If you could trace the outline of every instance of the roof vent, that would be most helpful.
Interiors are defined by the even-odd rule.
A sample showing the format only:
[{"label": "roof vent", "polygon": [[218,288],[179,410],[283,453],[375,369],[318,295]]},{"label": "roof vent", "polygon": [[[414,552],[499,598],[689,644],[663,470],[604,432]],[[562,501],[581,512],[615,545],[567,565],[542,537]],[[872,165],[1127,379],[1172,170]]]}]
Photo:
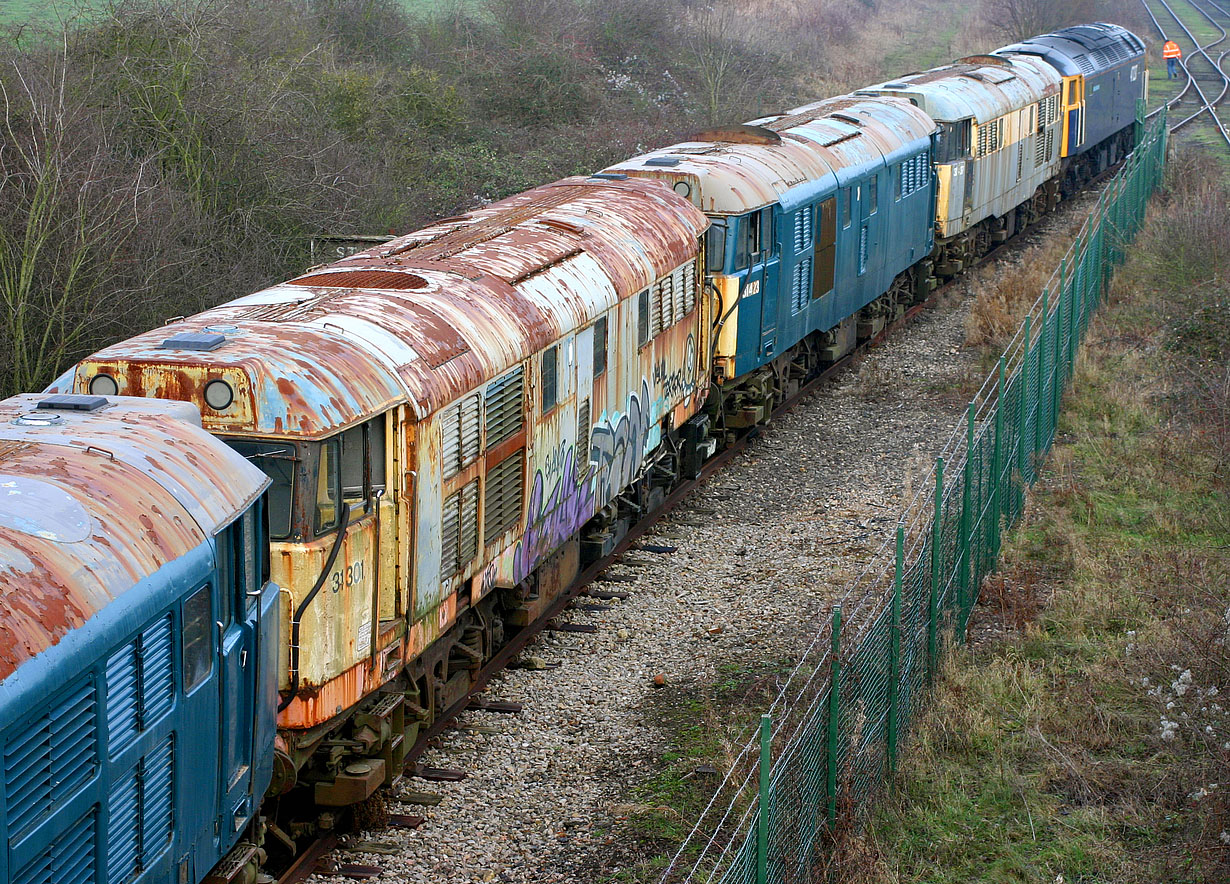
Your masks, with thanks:
[{"label": "roof vent", "polygon": [[37,406],[37,410],[62,410],[86,412],[95,411],[107,405],[108,401],[106,397],[101,396],[78,394],[55,394],[40,401]]},{"label": "roof vent", "polygon": [[590,178],[605,180],[625,180],[629,177],[623,173],[598,172],[591,175]]},{"label": "roof vent", "polygon": [[644,163],[645,166],[663,167],[671,167],[679,165],[680,161],[679,157],[654,157],[647,159]]},{"label": "roof vent", "polygon": [[174,349],[200,351],[209,351],[216,350],[224,344],[226,340],[224,334],[200,332],[187,332],[177,334],[164,340],[159,346],[163,349]]}]

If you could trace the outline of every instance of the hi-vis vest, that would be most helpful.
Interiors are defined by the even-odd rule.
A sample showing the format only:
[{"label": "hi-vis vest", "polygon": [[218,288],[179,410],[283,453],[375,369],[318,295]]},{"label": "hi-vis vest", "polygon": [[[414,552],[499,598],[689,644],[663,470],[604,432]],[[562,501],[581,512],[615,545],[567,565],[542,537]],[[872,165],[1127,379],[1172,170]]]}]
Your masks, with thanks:
[{"label": "hi-vis vest", "polygon": [[1182,55],[1181,50],[1177,43],[1173,41],[1168,41],[1164,44],[1163,51],[1163,57],[1166,59],[1176,59],[1181,58]]}]

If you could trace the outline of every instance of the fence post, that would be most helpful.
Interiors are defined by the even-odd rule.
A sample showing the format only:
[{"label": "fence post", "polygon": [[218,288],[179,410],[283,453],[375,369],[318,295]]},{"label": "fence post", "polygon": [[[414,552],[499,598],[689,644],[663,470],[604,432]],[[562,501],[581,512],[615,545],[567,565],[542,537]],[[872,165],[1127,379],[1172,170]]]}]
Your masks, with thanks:
[{"label": "fence post", "polygon": [[1049,292],[1045,288],[1042,293],[1042,302],[1041,319],[1042,327],[1038,342],[1037,390],[1034,399],[1035,422],[1034,427],[1034,452],[1033,471],[1036,477],[1044,448],[1043,414],[1042,407],[1046,386],[1045,363],[1045,354],[1049,342],[1047,335],[1049,324]]},{"label": "fence post", "polygon": [[1064,323],[1063,316],[1063,311],[1065,300],[1064,288],[1061,286],[1057,299],[1055,311],[1056,315],[1054,349],[1053,384],[1052,382],[1049,422],[1052,440],[1057,426],[1060,405],[1064,380],[1064,367],[1062,363]]},{"label": "fence post", "polygon": [[840,701],[840,636],[842,620],[842,605],[835,605],[832,610],[831,643],[831,661],[830,665],[831,679],[828,714],[828,803],[827,812],[830,831],[835,829],[837,810],[837,776],[839,736]]},{"label": "fence post", "polygon": [[1029,413],[1030,348],[1032,341],[1032,315],[1026,315],[1024,325],[1024,345],[1020,367],[1020,390],[1018,398],[1019,418],[1017,466],[1021,481],[1021,507],[1023,511],[1025,487],[1032,482],[1032,472],[1026,438],[1033,438],[1029,425]]},{"label": "fence post", "polygon": [[934,677],[937,662],[938,646],[937,638],[939,611],[939,587],[941,564],[940,544],[942,536],[942,505],[944,460],[937,456],[935,478],[934,505],[931,545],[931,573],[928,610],[928,656],[927,675],[930,682]]},{"label": "fence post", "polygon": [[763,714],[761,718],[760,733],[759,782],[759,796],[757,846],[757,884],[767,884],[769,812],[771,773],[771,714]]},{"label": "fence post", "polygon": [[1070,376],[1075,374],[1075,361],[1079,338],[1083,332],[1084,316],[1084,290],[1088,276],[1089,241],[1086,235],[1083,246],[1078,238],[1078,243],[1082,249],[1078,250],[1077,265],[1078,269],[1073,282],[1069,316],[1071,329],[1068,342],[1068,361]]},{"label": "fence post", "polygon": [[904,560],[904,525],[900,520],[897,525],[896,540],[895,571],[890,619],[888,707],[887,714],[887,752],[889,773],[896,773],[899,719],[900,653],[901,605]]},{"label": "fence post", "polygon": [[967,434],[966,455],[963,472],[961,527],[961,557],[958,583],[962,593],[961,602],[961,619],[960,628],[963,635],[968,610],[973,606],[975,595],[971,581],[974,570],[972,562],[972,534],[973,516],[971,500],[972,490],[972,471],[975,417],[975,403],[971,401],[967,409]]},{"label": "fence post", "polygon": [[1005,357],[1001,355],[999,362],[994,432],[993,473],[992,495],[994,502],[992,509],[994,519],[990,527],[992,540],[991,544],[992,556],[998,555],[1000,547],[1000,524],[1003,507],[1003,473],[1004,463],[1002,453],[1002,442],[1004,417],[1005,367]]}]

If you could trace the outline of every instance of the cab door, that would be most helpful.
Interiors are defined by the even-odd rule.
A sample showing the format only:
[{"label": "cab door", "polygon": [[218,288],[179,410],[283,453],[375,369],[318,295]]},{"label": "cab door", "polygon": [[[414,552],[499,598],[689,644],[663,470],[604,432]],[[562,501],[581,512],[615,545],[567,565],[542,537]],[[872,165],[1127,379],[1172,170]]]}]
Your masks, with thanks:
[{"label": "cab door", "polygon": [[259,628],[259,596],[260,578],[256,546],[257,536],[252,508],[216,536],[219,581],[217,626],[221,669],[219,770],[220,802],[218,807],[220,848],[223,853],[234,845],[254,810],[252,791],[257,662],[256,645]]}]

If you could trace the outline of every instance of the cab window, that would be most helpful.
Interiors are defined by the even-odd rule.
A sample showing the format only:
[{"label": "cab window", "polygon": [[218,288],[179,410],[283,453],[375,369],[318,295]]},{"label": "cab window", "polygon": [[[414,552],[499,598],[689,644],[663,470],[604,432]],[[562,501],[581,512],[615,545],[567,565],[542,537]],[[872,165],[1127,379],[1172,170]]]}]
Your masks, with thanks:
[{"label": "cab window", "polygon": [[954,122],[941,122],[936,140],[935,162],[943,164],[957,161],[969,156],[970,151],[971,121],[967,119]]},{"label": "cab window", "polygon": [[706,262],[706,271],[712,273],[721,273],[725,266],[726,232],[726,223],[724,219],[710,218],[711,223],[706,233],[705,240]]},{"label": "cab window", "polygon": [[543,352],[541,363],[542,369],[542,403],[541,412],[545,414],[555,407],[558,401],[558,344],[549,348]]},{"label": "cab window", "polygon": [[352,514],[360,510],[365,513],[369,511],[374,499],[385,487],[385,414],[350,428],[341,434],[340,472],[343,499],[351,506]]},{"label": "cab window", "polygon": [[212,635],[214,624],[211,599],[211,588],[207,583],[184,601],[182,607],[182,663],[184,692],[188,693],[208,677],[212,669],[213,652]]},{"label": "cab window", "polygon": [[266,511],[270,540],[284,540],[290,538],[293,532],[292,515],[292,502],[294,498],[296,472],[299,461],[296,447],[290,443],[270,443],[241,440],[228,441],[229,446],[247,459],[267,475],[272,483],[267,492]]},{"label": "cab window", "polygon": [[338,436],[321,443],[317,452],[316,477],[315,521],[315,533],[319,535],[337,528],[340,520],[340,505],[342,497],[340,464],[341,456],[341,438]]},{"label": "cab window", "polygon": [[744,269],[752,262],[761,260],[772,251],[772,207],[767,207],[740,217],[737,230],[735,270]]}]

